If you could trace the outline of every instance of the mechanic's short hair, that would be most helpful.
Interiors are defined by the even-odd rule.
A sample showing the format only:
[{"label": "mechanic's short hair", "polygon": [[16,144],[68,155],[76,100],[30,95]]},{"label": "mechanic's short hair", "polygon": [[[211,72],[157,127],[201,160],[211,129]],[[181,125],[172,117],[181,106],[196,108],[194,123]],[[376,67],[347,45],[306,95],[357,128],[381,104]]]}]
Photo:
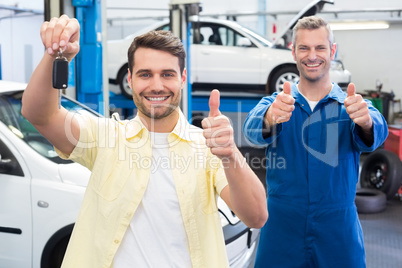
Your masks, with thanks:
[{"label": "mechanic's short hair", "polygon": [[185,65],[185,61],[186,53],[183,45],[180,39],[171,32],[159,30],[160,31],[151,31],[145,34],[135,37],[128,50],[128,67],[131,72],[133,71],[134,61],[134,54],[137,49],[141,47],[144,48],[149,48],[164,51],[174,56],[178,57],[179,61],[180,72],[183,73]]},{"label": "mechanic's short hair", "polygon": [[322,27],[326,27],[328,34],[328,39],[330,43],[330,46],[332,46],[334,42],[334,38],[332,30],[329,25],[327,21],[322,18],[315,16],[309,16],[298,20],[298,21],[293,29],[293,35],[292,39],[293,45],[294,47],[296,43],[296,35],[298,30],[303,29],[311,30],[318,29]]}]

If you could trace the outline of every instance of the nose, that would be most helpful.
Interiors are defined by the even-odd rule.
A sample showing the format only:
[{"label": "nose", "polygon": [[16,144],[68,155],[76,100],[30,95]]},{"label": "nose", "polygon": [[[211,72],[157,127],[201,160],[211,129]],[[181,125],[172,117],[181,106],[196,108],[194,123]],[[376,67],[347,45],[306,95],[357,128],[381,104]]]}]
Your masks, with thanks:
[{"label": "nose", "polygon": [[152,89],[157,90],[163,90],[164,88],[163,82],[160,76],[159,75],[155,75],[154,77],[153,75],[152,81],[152,85],[151,83]]},{"label": "nose", "polygon": [[317,57],[317,55],[315,49],[310,49],[308,56],[308,59],[311,61],[315,61]]}]

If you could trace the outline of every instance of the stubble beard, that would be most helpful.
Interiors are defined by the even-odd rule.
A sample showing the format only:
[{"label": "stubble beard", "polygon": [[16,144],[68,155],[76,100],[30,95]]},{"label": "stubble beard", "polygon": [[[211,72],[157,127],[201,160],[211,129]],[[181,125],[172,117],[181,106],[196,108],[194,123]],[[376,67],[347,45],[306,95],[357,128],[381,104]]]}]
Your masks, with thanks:
[{"label": "stubble beard", "polygon": [[[133,94],[133,99],[136,106],[139,112],[143,115],[151,119],[156,120],[162,119],[167,117],[173,113],[177,108],[179,105],[181,98],[181,91],[179,91],[177,96],[174,99],[174,94],[170,96],[173,98],[172,102],[169,104],[154,105],[156,106],[149,109],[145,106],[141,100],[141,99],[142,98],[135,94]],[[159,112],[162,108],[163,110]]]},{"label": "stubble beard", "polygon": [[309,72],[304,69],[307,68],[304,64],[305,63],[297,63],[297,65],[300,75],[301,76],[309,82],[312,83],[320,81],[329,71],[329,68],[327,71],[323,71],[322,73],[317,76],[312,76],[307,73]]}]

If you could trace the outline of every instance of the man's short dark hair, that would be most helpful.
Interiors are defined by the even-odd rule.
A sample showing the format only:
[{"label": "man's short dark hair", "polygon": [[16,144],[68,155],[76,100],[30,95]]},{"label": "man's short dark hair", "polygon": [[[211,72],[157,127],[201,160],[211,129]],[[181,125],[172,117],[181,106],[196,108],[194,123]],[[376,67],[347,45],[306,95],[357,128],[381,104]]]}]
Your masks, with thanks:
[{"label": "man's short dark hair", "polygon": [[158,31],[151,31],[145,34],[135,37],[128,50],[128,67],[131,72],[133,71],[134,61],[134,55],[136,50],[141,47],[144,48],[149,48],[164,51],[174,56],[178,57],[180,70],[182,74],[185,66],[185,59],[186,55],[183,44],[179,38],[169,31],[164,31],[160,30]]}]

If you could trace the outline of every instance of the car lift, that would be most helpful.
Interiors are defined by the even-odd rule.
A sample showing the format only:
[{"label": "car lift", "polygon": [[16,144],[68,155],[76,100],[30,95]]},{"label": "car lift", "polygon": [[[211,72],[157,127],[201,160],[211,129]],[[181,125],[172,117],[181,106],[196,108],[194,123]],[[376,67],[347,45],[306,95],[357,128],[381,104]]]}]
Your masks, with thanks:
[{"label": "car lift", "polygon": [[[76,99],[102,114],[108,117],[109,108],[120,108],[127,117],[132,116],[136,108],[132,99],[128,99],[122,95],[109,94],[105,94],[104,89],[108,89],[108,78],[104,78],[102,73],[106,74],[104,64],[107,64],[104,59],[106,42],[102,42],[106,38],[103,34],[102,26],[107,27],[102,22],[101,16],[106,16],[100,0],[79,0],[65,1],[45,0],[45,19],[48,20],[52,17],[65,13],[71,17],[76,17],[81,26],[80,51],[76,58],[70,65],[70,71],[69,86],[76,87]],[[196,21],[201,9],[199,0],[171,0],[169,5],[171,26],[173,33],[180,37],[185,47],[188,56],[186,64],[189,78],[191,74],[190,65],[190,29],[193,28],[194,38],[198,38],[199,30],[197,23],[191,23],[189,18],[192,16],[192,21]],[[221,101],[220,110],[223,112],[231,112],[248,113],[261,99],[262,95],[240,92],[233,93],[221,92]],[[208,112],[209,108],[208,104],[209,92],[192,92],[188,78],[187,84],[183,90],[182,101],[180,105],[183,112],[191,122],[192,112],[195,111]]]}]

